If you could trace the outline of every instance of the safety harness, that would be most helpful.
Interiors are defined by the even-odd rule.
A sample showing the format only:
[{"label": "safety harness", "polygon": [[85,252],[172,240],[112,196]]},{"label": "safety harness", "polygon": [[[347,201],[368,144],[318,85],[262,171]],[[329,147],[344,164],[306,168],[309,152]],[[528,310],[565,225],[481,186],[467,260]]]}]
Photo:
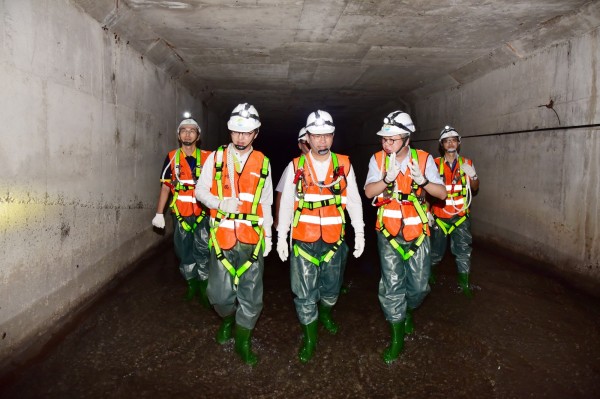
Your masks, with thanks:
[{"label": "safety harness", "polygon": [[328,187],[334,197],[326,200],[316,201],[306,201],[304,197],[304,193],[302,181],[303,179],[303,170],[306,159],[304,154],[300,156],[294,180],[294,184],[296,184],[296,191],[298,199],[298,206],[295,211],[292,224],[292,228],[297,227],[303,209],[313,210],[332,205],[336,207],[340,214],[342,222],[341,234],[338,240],[326,254],[318,258],[313,256],[295,244],[293,246],[294,256],[301,256],[316,266],[320,266],[322,262],[328,263],[344,241],[345,227],[345,214],[342,205],[341,185],[340,183],[344,174],[344,168],[339,166],[337,155],[331,152],[334,175],[333,174],[334,183]]},{"label": "safety harness", "polygon": [[[460,195],[464,198],[467,198],[467,180],[465,175],[462,171],[461,167],[465,161],[462,157],[458,156],[458,169],[462,188],[460,192],[454,192],[454,185],[459,181],[455,178],[452,179],[452,188],[446,197],[452,199]],[[435,222],[439,226],[446,236],[450,234],[465,221],[469,217],[468,208],[464,210],[466,213],[454,223],[447,223],[434,215]],[[442,156],[439,163],[439,174],[442,180],[445,181],[444,168],[445,160]]]},{"label": "safety harness", "polygon": [[[423,197],[417,196],[416,192],[420,187],[413,181],[411,187],[411,192],[408,194],[400,193],[394,190],[395,182],[391,182],[387,187],[386,190],[389,197],[374,204],[379,207],[377,215],[380,227],[379,230],[388,241],[393,248],[400,254],[403,260],[407,260],[414,255],[425,239],[427,235],[427,225],[428,221],[427,214],[427,205]],[[394,200],[399,202],[406,201],[410,201],[415,208],[422,223],[422,232],[415,241],[414,239],[406,252],[400,244],[396,241],[394,236],[387,230],[384,223],[383,216],[385,205]],[[410,149],[411,157],[418,163],[418,155],[416,149]],[[402,218],[399,232],[402,232],[405,225]],[[385,170],[387,170],[389,161],[385,156]]]},{"label": "safety harness", "polygon": [[194,232],[197,227],[206,215],[204,208],[199,215],[191,226],[187,223],[181,215],[177,206],[177,200],[181,191],[195,190],[195,185],[200,176],[201,170],[201,153],[200,149],[196,148],[195,153],[196,165],[192,174],[194,183],[193,184],[181,182],[180,178],[181,162],[181,155],[182,151],[181,148],[176,151],[174,158],[175,162],[174,169],[175,167],[175,180],[171,176],[171,183],[162,178],[162,182],[173,190],[173,194],[171,203],[169,206],[184,230],[188,232]]},{"label": "safety harness", "polygon": [[[251,211],[250,213],[227,213],[218,209],[215,219],[210,228],[210,236],[209,247],[214,247],[216,257],[228,271],[234,280],[234,288],[236,291],[240,278],[246,270],[250,268],[258,259],[260,252],[264,247],[264,229],[259,223],[260,217],[257,213],[258,206],[260,201],[261,195],[269,169],[269,160],[265,155],[263,162],[258,183],[253,197]],[[241,267],[236,270],[232,264],[225,256],[217,241],[216,233],[221,223],[224,219],[237,220],[244,220],[250,222],[253,228],[258,235],[259,239],[250,257]],[[215,180],[217,184],[217,191],[219,199],[223,199],[222,175],[223,167],[223,155],[224,149],[228,147],[225,145],[218,148],[215,158]]]}]

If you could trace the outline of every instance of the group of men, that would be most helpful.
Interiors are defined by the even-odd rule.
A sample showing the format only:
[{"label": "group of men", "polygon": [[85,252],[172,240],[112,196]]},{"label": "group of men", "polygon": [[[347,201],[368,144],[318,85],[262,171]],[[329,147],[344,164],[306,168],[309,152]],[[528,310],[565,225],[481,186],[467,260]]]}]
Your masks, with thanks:
[{"label": "group of men", "polygon": [[[357,259],[365,249],[363,210],[354,170],[348,157],[331,151],[335,129],[331,114],[318,109],[310,114],[298,137],[300,155],[288,164],[277,186],[275,221],[272,214],[273,188],[269,159],[251,146],[258,136],[261,123],[256,107],[244,102],[235,107],[227,124],[232,141],[211,153],[199,150],[200,127],[194,119],[186,118],[180,124],[176,133],[181,147],[167,154],[161,177],[162,184],[153,226],[165,228],[164,209],[169,197],[173,216],[175,251],[180,260],[180,271],[187,283],[186,301],[198,297],[202,305],[213,307],[222,320],[215,339],[221,345],[233,338],[236,353],[250,366],[259,361],[251,346],[251,335],[262,310],[264,259],[272,250],[272,226],[277,230],[276,251],[283,262],[290,261],[290,277],[296,311],[304,335],[297,357],[305,364],[313,357],[316,349],[319,323],[331,334],[337,334],[339,327],[332,316],[342,285],[349,248],[346,242],[346,214],[354,230],[354,255]],[[469,283],[471,236],[468,215],[471,188],[477,190],[479,182],[471,161],[458,155],[460,137],[454,128],[446,127],[439,138],[443,156],[434,160],[430,154],[410,147],[410,137],[416,130],[409,115],[401,111],[394,111],[387,116],[377,135],[381,136],[382,149],[371,157],[364,191],[377,209],[376,231],[381,268],[379,299],[386,319],[391,327],[391,343],[383,354],[383,361],[390,363],[397,359],[403,348],[405,334],[414,331],[412,313],[423,301],[435,279],[430,267],[442,261],[448,235],[459,269],[459,283],[466,296],[472,296]]]}]

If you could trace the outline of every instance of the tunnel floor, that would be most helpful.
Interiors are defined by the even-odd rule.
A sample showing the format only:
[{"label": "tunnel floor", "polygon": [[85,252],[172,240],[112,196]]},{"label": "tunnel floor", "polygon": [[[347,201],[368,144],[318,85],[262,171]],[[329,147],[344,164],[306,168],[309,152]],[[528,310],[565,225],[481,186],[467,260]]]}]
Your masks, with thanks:
[{"label": "tunnel floor", "polygon": [[233,350],[233,342],[220,346],[213,339],[220,322],[216,314],[197,303],[183,303],[184,283],[180,276],[172,247],[166,246],[152,254],[87,312],[61,341],[36,360],[4,380],[0,393],[2,398],[128,398],[133,397],[166,398],[174,397],[331,398],[347,397],[396,398],[486,397],[493,398],[598,398],[600,393],[600,302],[576,291],[524,265],[514,263],[500,255],[476,246],[473,255],[472,279],[476,296],[470,301],[458,291],[452,259],[448,254],[440,267],[438,282],[415,316],[416,332],[406,338],[404,353],[393,365],[384,365],[381,355],[388,342],[389,332],[377,299],[379,268],[375,245],[359,259],[350,258],[345,280],[350,292],[341,295],[333,314],[340,327],[338,336],[330,336],[320,326],[318,350],[312,361],[304,366],[296,359],[302,333],[294,312],[287,265],[279,261],[275,252],[268,257],[265,267],[264,309],[254,333],[253,346],[260,363],[253,368],[242,363]]}]

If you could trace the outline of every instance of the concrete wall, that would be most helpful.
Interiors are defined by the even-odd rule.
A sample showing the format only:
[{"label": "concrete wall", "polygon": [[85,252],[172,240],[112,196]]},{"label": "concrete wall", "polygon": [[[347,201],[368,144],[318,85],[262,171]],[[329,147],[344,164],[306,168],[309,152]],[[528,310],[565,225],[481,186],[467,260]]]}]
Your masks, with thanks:
[{"label": "concrete wall", "polygon": [[[127,43],[65,0],[6,0],[0,2],[0,165],[3,176],[0,183],[0,366],[16,355],[16,351],[46,341],[56,325],[67,315],[90,298],[148,249],[168,237],[154,232],[150,222],[154,214],[159,187],[158,178],[166,152],[177,145],[175,131],[183,110],[189,110],[202,121],[207,110],[175,81],[130,48]],[[205,130],[202,138],[210,142]]]},{"label": "concrete wall", "polygon": [[[517,62],[488,74],[471,83],[418,99],[414,102],[417,127],[420,131],[414,138],[421,141],[418,145],[437,154],[437,138],[444,125],[451,124],[463,135],[462,154],[473,159],[481,180],[480,192],[473,202],[473,230],[476,238],[488,240],[538,260],[569,279],[599,294],[597,287],[600,280],[600,166],[600,127],[574,128],[574,126],[600,124],[600,31],[596,29],[583,36],[549,47]],[[560,120],[560,127],[556,113],[544,105],[551,100]],[[541,131],[534,130],[555,127],[560,129]]]}]

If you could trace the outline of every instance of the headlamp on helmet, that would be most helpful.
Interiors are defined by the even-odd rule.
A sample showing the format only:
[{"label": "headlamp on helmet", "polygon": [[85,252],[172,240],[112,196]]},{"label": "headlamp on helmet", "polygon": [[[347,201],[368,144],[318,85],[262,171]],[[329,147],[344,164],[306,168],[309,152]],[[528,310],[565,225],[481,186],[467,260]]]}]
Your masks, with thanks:
[{"label": "headlamp on helmet", "polygon": [[452,127],[447,125],[443,129],[440,134],[439,142],[442,143],[443,140],[447,138],[453,137],[457,137],[459,143],[461,139],[461,138],[457,131]]}]

